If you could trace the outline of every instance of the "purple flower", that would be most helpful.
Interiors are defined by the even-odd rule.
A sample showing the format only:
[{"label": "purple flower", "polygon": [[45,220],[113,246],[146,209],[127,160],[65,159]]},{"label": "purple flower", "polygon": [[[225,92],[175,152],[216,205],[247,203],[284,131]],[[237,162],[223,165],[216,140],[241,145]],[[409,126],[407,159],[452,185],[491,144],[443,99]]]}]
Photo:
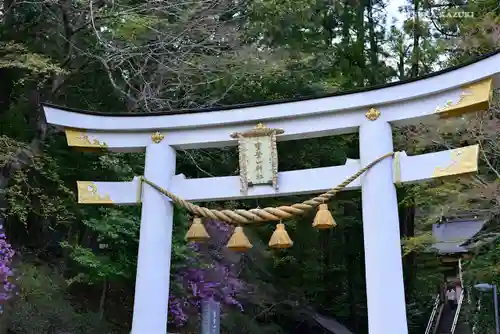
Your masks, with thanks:
[{"label": "purple flower", "polygon": [[0,227],[0,284],[2,285],[2,289],[0,289],[0,314],[3,313],[3,304],[17,294],[15,290],[16,286],[14,283],[18,278],[15,278],[13,269],[11,269],[13,259],[15,252],[7,241],[5,233],[1,224]]},{"label": "purple flower", "polygon": [[[237,299],[238,295],[247,289],[246,285],[231,268],[235,267],[233,263],[226,264],[222,261],[210,259],[210,257],[201,255],[201,248],[196,244],[189,244],[190,249],[199,254],[189,261],[189,266],[173,274],[173,279],[185,289],[181,296],[171,295],[169,301],[169,322],[177,327],[182,327],[188,322],[188,314],[195,312],[199,312],[202,300],[212,299],[221,303],[222,309],[232,307],[236,307],[243,312],[243,307]],[[231,233],[231,229],[227,224],[217,221],[208,221],[206,225],[209,232],[212,237],[210,241],[216,252],[220,253],[225,249],[225,244]]]}]

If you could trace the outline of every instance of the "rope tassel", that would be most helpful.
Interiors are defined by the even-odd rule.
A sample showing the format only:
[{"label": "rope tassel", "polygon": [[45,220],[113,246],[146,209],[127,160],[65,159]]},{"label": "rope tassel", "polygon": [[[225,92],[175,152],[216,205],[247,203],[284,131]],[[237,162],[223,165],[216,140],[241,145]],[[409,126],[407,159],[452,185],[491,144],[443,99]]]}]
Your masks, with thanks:
[{"label": "rope tassel", "polygon": [[337,225],[331,213],[328,209],[328,205],[326,204],[320,204],[312,225],[314,228],[321,229],[326,229],[333,228]]},{"label": "rope tassel", "polygon": [[269,247],[276,249],[289,248],[293,246],[293,242],[289,236],[285,228],[285,224],[280,223],[276,225],[276,229],[273,233],[269,242]]},{"label": "rope tassel", "polygon": [[244,252],[248,250],[253,247],[249,240],[244,233],[243,229],[241,226],[237,226],[227,244],[227,248],[228,248],[235,251]]},{"label": "rope tassel", "polygon": [[190,242],[203,242],[207,241],[210,237],[203,224],[201,218],[195,217],[197,218],[194,218],[193,222],[186,234],[186,239]]}]

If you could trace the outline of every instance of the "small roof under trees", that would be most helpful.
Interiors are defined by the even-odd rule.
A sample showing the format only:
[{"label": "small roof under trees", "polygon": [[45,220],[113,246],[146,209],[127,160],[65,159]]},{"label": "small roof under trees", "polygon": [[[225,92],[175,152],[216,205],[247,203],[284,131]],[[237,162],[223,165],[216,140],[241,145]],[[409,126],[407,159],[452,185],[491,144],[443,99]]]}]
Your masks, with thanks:
[{"label": "small roof under trees", "polygon": [[445,254],[464,253],[469,252],[470,248],[466,243],[471,239],[477,236],[487,222],[488,220],[474,217],[470,217],[466,218],[457,218],[447,219],[442,222],[432,226],[432,230],[433,236],[439,241],[430,247],[440,254]]}]

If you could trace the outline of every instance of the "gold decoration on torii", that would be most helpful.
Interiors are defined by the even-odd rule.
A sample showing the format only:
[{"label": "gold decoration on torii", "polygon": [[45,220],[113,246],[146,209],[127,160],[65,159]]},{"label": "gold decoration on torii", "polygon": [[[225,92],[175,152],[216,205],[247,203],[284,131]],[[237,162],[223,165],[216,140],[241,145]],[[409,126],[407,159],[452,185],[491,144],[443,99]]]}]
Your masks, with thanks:
[{"label": "gold decoration on torii", "polygon": [[456,102],[449,100],[442,106],[436,107],[435,112],[441,118],[457,117],[469,112],[474,112],[488,109],[492,96],[492,79],[491,77],[475,83],[463,86],[458,99]]},{"label": "gold decoration on torii", "polygon": [[366,118],[372,121],[374,121],[378,119],[380,117],[381,113],[378,109],[374,108],[370,108],[366,114],[365,113]]},{"label": "gold decoration on torii", "polygon": [[455,149],[451,152],[450,151],[452,163],[447,166],[443,167],[437,166],[432,174],[433,178],[449,176],[468,174],[472,173],[477,171],[478,165],[479,145],[473,145],[471,146]]},{"label": "gold decoration on torii", "polygon": [[91,203],[94,204],[112,204],[113,202],[109,194],[102,195],[98,193],[97,185],[93,182],[89,181],[77,181],[78,199],[78,203],[87,204]]},{"label": "gold decoration on torii", "polygon": [[65,133],[67,140],[68,146],[73,147],[77,147],[79,151],[97,152],[102,151],[107,149],[108,145],[104,142],[99,141],[98,139],[89,137],[86,133],[86,129],[69,128],[65,128]]},{"label": "gold decoration on torii", "polygon": [[161,142],[164,138],[165,136],[161,133],[158,131],[154,133],[151,137],[152,141],[157,144]]}]

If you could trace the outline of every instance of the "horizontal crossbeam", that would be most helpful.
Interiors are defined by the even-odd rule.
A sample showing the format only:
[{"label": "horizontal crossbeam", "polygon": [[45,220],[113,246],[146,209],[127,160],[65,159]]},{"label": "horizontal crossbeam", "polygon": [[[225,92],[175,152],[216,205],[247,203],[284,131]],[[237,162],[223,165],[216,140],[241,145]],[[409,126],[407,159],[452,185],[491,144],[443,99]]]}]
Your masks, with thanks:
[{"label": "horizontal crossbeam", "polygon": [[[273,187],[266,185],[251,187],[246,195],[240,192],[240,178],[236,176],[188,179],[181,174],[174,176],[170,183],[169,191],[186,200],[196,202],[243,199],[248,198],[280,197],[294,195],[310,194],[323,192],[341,183],[347,178],[361,169],[359,160],[348,159],[345,165],[283,172],[278,173],[278,182],[280,187],[276,192]],[[394,160],[394,181],[404,183],[424,182],[433,178],[477,172],[478,155],[479,147],[475,145],[456,149],[413,156],[407,156],[404,152],[398,154]],[[84,204],[139,204],[139,181],[137,177],[128,182],[98,182],[78,181],[78,202]],[[359,178],[344,188],[348,190],[357,189],[362,185]]]}]

